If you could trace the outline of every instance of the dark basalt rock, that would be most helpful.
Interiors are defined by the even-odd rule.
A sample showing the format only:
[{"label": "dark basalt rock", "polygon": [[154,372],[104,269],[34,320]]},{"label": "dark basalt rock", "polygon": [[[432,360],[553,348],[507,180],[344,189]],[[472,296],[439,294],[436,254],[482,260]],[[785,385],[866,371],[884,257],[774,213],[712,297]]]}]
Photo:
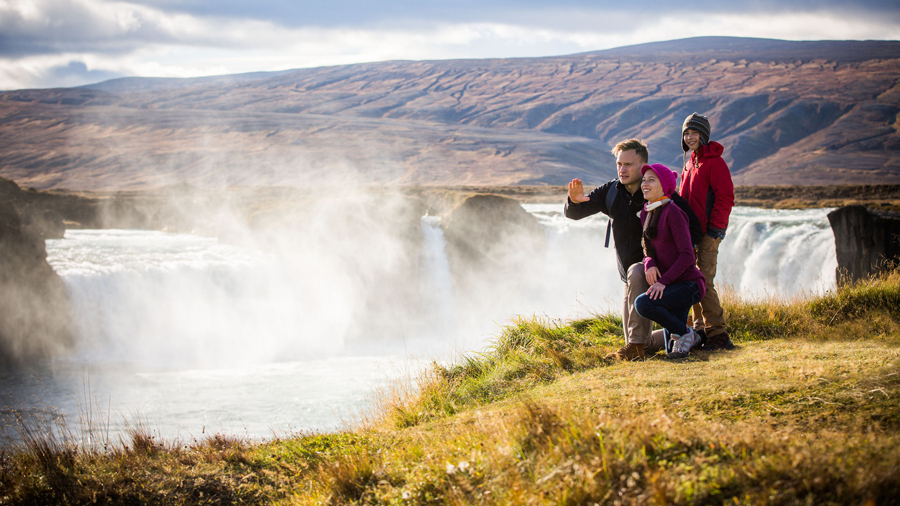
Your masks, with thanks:
[{"label": "dark basalt rock", "polygon": [[836,276],[839,284],[853,282],[875,274],[900,258],[900,213],[872,211],[862,205],[853,205],[840,208],[828,214],[828,218],[834,233],[838,266]]},{"label": "dark basalt rock", "polygon": [[6,366],[22,364],[40,358],[50,357],[65,351],[71,344],[71,322],[68,300],[62,279],[48,264],[43,232],[25,225],[13,202],[23,202],[23,191],[9,181],[3,181],[0,199],[0,363]]}]

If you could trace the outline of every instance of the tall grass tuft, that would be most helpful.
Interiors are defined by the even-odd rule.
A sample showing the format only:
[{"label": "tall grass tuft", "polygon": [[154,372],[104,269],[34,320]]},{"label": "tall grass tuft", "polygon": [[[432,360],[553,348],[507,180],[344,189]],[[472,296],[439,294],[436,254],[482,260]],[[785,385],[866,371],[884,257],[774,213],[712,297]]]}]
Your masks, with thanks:
[{"label": "tall grass tuft", "polygon": [[729,334],[734,342],[747,342],[784,337],[793,337],[809,332],[811,323],[806,301],[802,296],[788,297],[777,295],[768,295],[760,299],[750,300],[743,299],[731,289],[719,290]]},{"label": "tall grass tuft", "polygon": [[826,325],[840,324],[851,320],[865,318],[874,313],[884,313],[895,319],[900,319],[900,269],[894,269],[874,275],[867,279],[859,282],[840,286],[834,293],[814,298],[808,305],[812,315],[819,323]]},{"label": "tall grass tuft", "polygon": [[379,468],[379,462],[377,457],[364,450],[357,453],[342,455],[324,464],[319,470],[324,481],[329,484],[333,495],[328,498],[329,502],[344,504],[364,501],[369,490],[380,481],[384,481],[385,475]]}]

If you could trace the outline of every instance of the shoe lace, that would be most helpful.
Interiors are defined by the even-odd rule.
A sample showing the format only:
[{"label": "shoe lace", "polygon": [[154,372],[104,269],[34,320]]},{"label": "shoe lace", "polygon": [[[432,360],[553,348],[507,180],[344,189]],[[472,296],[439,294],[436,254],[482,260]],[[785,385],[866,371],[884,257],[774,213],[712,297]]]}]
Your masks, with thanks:
[{"label": "shoe lace", "polygon": [[680,336],[675,334],[671,334],[671,339],[673,343],[672,348],[673,353],[680,353],[684,352],[683,348],[684,340],[685,342],[684,336]]}]

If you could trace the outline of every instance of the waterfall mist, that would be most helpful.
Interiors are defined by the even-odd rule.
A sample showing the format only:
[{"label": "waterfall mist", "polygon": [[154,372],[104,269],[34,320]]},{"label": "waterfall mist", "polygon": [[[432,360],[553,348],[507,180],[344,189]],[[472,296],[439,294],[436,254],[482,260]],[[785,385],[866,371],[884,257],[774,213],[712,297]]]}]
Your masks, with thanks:
[{"label": "waterfall mist", "polygon": [[[479,350],[515,316],[566,319],[620,311],[622,289],[612,248],[603,248],[607,221],[603,215],[572,222],[562,215],[562,204],[525,204],[520,219],[533,221],[538,237],[498,236],[492,247],[475,252],[477,245],[460,243],[446,217],[430,216],[425,201],[399,193],[370,191],[330,196],[275,200],[237,210],[227,205],[205,210],[206,226],[191,234],[127,230],[69,230],[64,238],[47,241],[49,261],[64,281],[72,302],[76,337],[72,352],[45,365],[35,364],[36,375],[5,373],[3,392],[10,406],[33,406],[35,397],[75,414],[79,408],[72,400],[90,377],[90,391],[117,413],[149,420],[163,437],[178,437],[209,429],[265,437],[276,431],[338,428],[365,405],[373,388],[426,366],[432,360],[451,360],[464,351]],[[834,247],[824,210],[783,212],[736,208],[726,240],[722,243],[718,282],[729,284],[744,296],[833,289]]]},{"label": "waterfall mist", "polygon": [[574,222],[563,218],[560,206],[528,206],[547,239],[538,249],[512,257],[493,257],[489,274],[448,258],[447,242],[438,217],[425,215],[420,201],[392,194],[362,194],[343,202],[317,201],[294,208],[257,212],[249,223],[240,224],[226,214],[218,221],[218,238],[140,231],[107,230],[69,231],[64,239],[48,241],[51,264],[66,280],[79,341],[72,358],[154,368],[219,368],[372,353],[451,358],[458,352],[478,350],[516,315],[562,318],[617,308],[619,282],[612,249],[602,248],[605,216]]},{"label": "waterfall mist", "polygon": [[[566,319],[619,310],[622,287],[615,265],[614,248],[603,248],[607,218],[598,215],[578,222],[566,219],[559,204],[527,204],[522,207],[538,222],[544,241],[527,245],[518,237],[507,238],[491,249],[480,263],[448,258],[448,245],[439,217],[425,215],[420,202],[397,195],[361,195],[341,204],[319,201],[289,212],[258,213],[251,227],[221,219],[223,241],[208,237],[133,231],[69,231],[65,239],[49,242],[51,264],[65,279],[72,301],[79,340],[75,356],[88,361],[98,360],[160,368],[229,367],[379,352],[448,358],[455,352],[477,350],[504,324],[519,315]],[[825,210],[779,211],[737,208],[721,250],[717,282],[750,297],[772,294],[819,293],[834,286],[834,245]]]}]

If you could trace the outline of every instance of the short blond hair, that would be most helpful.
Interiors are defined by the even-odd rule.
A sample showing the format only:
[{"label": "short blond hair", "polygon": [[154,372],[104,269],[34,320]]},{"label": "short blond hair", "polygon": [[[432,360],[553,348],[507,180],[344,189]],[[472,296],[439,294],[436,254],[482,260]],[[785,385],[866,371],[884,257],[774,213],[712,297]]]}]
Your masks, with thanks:
[{"label": "short blond hair", "polygon": [[649,152],[646,143],[642,140],[635,138],[631,138],[616,144],[611,151],[614,156],[618,156],[619,152],[633,150],[642,159],[645,164],[649,161]]}]

